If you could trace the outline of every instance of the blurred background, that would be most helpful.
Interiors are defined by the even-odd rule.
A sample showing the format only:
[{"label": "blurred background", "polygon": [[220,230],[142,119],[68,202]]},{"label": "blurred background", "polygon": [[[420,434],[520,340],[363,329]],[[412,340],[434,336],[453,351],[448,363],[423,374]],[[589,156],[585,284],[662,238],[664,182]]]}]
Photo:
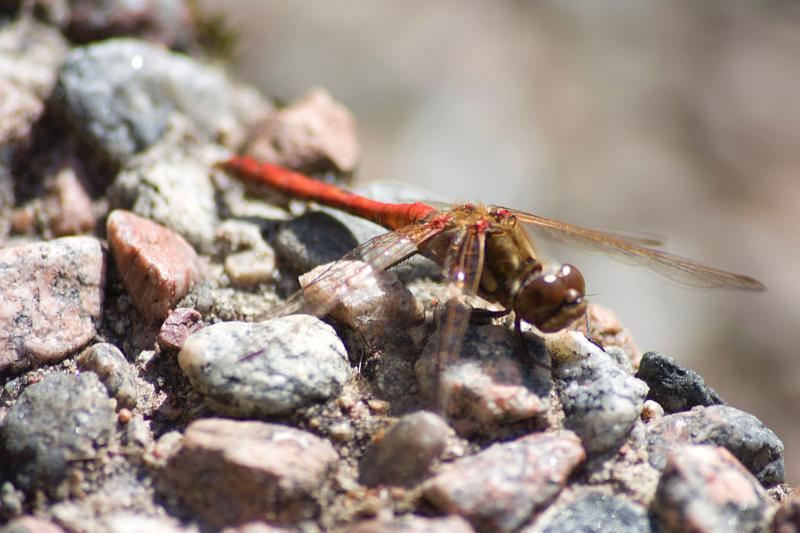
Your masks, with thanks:
[{"label": "blurred background", "polygon": [[352,0],[345,2],[246,0],[203,0],[206,10],[226,13],[231,27],[241,33],[237,67],[241,77],[271,96],[288,102],[315,86],[323,86],[352,111],[358,122],[363,156],[356,181],[393,180],[413,183],[456,200],[493,202],[593,227],[656,232],[667,237],[671,251],[759,278],[770,288],[763,294],[692,290],[674,286],[633,268],[603,258],[564,252],[558,259],[576,262],[584,272],[593,300],[613,308],[632,331],[641,350],[660,350],[699,372],[729,403],[758,417],[786,443],[787,482],[800,484],[800,310],[800,216],[800,3],[779,0],[750,2],[724,0],[653,2],[626,0],[587,2],[576,0],[485,2],[477,0],[422,1]]}]

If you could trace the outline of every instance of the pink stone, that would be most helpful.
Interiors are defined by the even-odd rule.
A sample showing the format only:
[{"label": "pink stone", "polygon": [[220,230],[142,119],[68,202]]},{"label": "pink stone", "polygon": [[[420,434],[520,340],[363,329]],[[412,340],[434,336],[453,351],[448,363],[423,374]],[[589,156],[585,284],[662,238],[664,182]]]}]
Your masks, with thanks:
[{"label": "pink stone", "polygon": [[187,294],[192,285],[200,279],[201,271],[199,260],[192,246],[180,235],[156,223],[125,210],[115,210],[108,216],[107,229],[110,248],[124,286],[130,295],[136,308],[146,317],[156,320],[163,320],[179,300]]},{"label": "pink stone", "polygon": [[105,274],[104,256],[99,240],[89,237],[69,237],[46,242],[34,243],[0,250],[0,371],[20,369],[62,359],[90,341],[96,333],[95,326],[101,315]]}]

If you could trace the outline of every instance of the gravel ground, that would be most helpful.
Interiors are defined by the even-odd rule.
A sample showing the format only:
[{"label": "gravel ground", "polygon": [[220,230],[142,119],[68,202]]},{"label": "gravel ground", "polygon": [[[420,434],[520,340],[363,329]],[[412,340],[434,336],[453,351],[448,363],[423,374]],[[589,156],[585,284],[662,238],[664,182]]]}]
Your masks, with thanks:
[{"label": "gravel ground", "polygon": [[[782,441],[756,418],[725,403],[698,375],[661,353],[642,354],[609,309],[590,307],[591,343],[580,331],[568,330],[543,338],[526,328],[522,354],[508,318],[469,325],[461,355],[435,371],[436,303],[447,295],[429,261],[416,259],[387,272],[367,291],[346,291],[326,321],[307,315],[284,315],[293,308],[284,298],[297,287],[296,276],[336,258],[381,230],[355,218],[320,210],[303,213],[276,195],[258,196],[215,166],[240,150],[309,172],[345,179],[355,168],[359,151],[353,116],[324,89],[315,89],[278,109],[266,96],[236,82],[202,54],[196,13],[177,0],[132,12],[125,2],[106,2],[93,18],[79,8],[43,3],[39,21],[9,14],[0,28],[0,243],[0,370],[4,379],[0,395],[0,512],[6,531],[408,531],[760,531],[774,526],[799,527],[798,501],[784,482]],[[407,191],[372,187],[368,194],[387,200],[403,198]],[[342,270],[342,286],[349,286],[364,269]],[[436,415],[436,382],[449,404]]]}]

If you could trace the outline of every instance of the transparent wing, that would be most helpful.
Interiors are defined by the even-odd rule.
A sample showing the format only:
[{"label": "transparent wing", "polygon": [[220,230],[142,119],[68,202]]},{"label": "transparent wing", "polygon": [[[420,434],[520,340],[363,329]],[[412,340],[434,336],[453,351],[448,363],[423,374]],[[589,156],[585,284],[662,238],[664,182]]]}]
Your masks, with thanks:
[{"label": "transparent wing", "polygon": [[564,243],[594,251],[599,251],[626,262],[646,267],[670,280],[690,287],[735,289],[755,291],[763,291],[766,287],[759,281],[746,275],[734,273],[711,267],[683,257],[637,244],[614,233],[595,230],[516,210],[504,208],[536,232],[540,232],[553,239]]},{"label": "transparent wing", "polygon": [[427,224],[416,224],[374,237],[346,254],[343,258],[327,266],[309,282],[303,284],[303,288],[292,294],[281,307],[277,314],[281,316],[301,312],[307,312],[319,316],[327,314],[342,298],[345,292],[367,285],[373,280],[376,272],[384,270],[402,261],[418,252],[418,247],[433,236],[442,231],[441,227]]},{"label": "transparent wing", "polygon": [[446,413],[448,402],[446,395],[447,388],[441,381],[449,364],[460,356],[465,333],[469,325],[471,310],[464,296],[477,294],[483,267],[486,235],[484,227],[477,223],[460,230],[451,243],[445,257],[444,270],[447,282],[446,299],[436,333],[436,352],[439,384],[437,395],[438,408]]}]

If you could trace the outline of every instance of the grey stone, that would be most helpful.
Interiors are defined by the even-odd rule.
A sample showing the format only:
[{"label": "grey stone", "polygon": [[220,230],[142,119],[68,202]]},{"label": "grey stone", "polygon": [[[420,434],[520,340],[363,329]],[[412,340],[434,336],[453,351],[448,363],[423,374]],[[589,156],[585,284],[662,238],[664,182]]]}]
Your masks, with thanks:
[{"label": "grey stone", "polygon": [[372,444],[367,450],[359,468],[359,482],[369,486],[374,486],[380,483],[395,485],[412,486],[428,476],[431,465],[444,451],[449,431],[446,421],[436,414],[428,412],[418,412],[403,417],[378,441]]},{"label": "grey stone", "polygon": [[359,522],[343,530],[347,533],[469,533],[474,531],[468,522],[459,516],[431,517],[426,517],[414,515],[402,515],[397,517],[387,518],[378,518]]},{"label": "grey stone", "polygon": [[120,407],[135,408],[137,401],[137,388],[135,376],[135,369],[128,362],[120,350],[112,344],[106,343],[97,343],[83,351],[77,360],[79,367],[84,370],[92,371],[98,376],[110,395],[116,399]]},{"label": "grey stone", "polygon": [[780,439],[758,419],[752,415],[729,406],[696,407],[691,410],[662,417],[648,425],[647,441],[650,462],[655,468],[663,469],[666,464],[667,455],[674,447],[686,444],[712,444],[726,448],[766,486],[771,486],[784,481],[784,446]]},{"label": "grey stone", "polygon": [[693,407],[726,404],[715,391],[706,385],[704,379],[697,373],[678,364],[674,359],[656,352],[647,352],[642,356],[637,377],[647,383],[650,389],[648,398],[658,402],[664,409],[666,413],[672,413],[689,410]]},{"label": "grey stone", "polygon": [[[221,419],[202,419],[192,423],[187,427],[181,448],[169,461],[164,472],[166,480],[176,493],[196,514],[216,527],[238,524],[253,520],[264,520],[279,524],[291,524],[314,516],[319,511],[314,496],[328,469],[338,456],[330,443],[310,433],[286,426],[252,421],[237,421]],[[201,479],[202,487],[197,486]]]},{"label": "grey stone", "polygon": [[522,533],[601,533],[605,532],[648,533],[653,531],[647,509],[624,498],[596,491],[592,491],[581,495],[575,500],[561,506],[554,506],[547,511],[530,526],[522,530]]},{"label": "grey stone", "polygon": [[755,478],[725,448],[710,446],[681,446],[672,450],[668,456],[664,472],[661,478],[652,507],[661,525],[669,531],[729,532],[764,532],[772,505],[766,492]]},{"label": "grey stone", "polygon": [[289,413],[301,407],[335,398],[340,392],[350,373],[346,350],[331,327],[315,318],[307,315],[292,315],[256,324],[240,322],[217,323],[189,336],[177,357],[181,368],[195,388],[210,398],[221,411],[240,415],[263,416]]},{"label": "grey stone", "polygon": [[216,227],[218,223],[215,199],[215,191],[211,181],[209,168],[213,161],[220,157],[219,149],[211,145],[204,145],[179,148],[173,145],[185,142],[179,139],[174,141],[166,141],[131,159],[117,176],[107,192],[111,208],[128,210],[162,225],[181,235],[200,252],[209,253],[213,251]]},{"label": "grey stone", "polygon": [[441,511],[463,516],[479,531],[513,531],[523,524],[533,512],[542,508],[560,492],[572,471],[585,457],[585,453],[576,434],[566,431],[548,433],[532,434],[510,442],[495,444],[477,454],[459,459],[442,467],[441,472],[423,485],[423,496]]},{"label": "grey stone", "polygon": [[547,337],[547,344],[553,359],[554,374],[566,417],[565,426],[579,435],[588,453],[599,453],[609,451],[621,445],[640,416],[648,389],[647,385],[624,370],[604,351],[586,339],[583,335],[573,331],[564,331]]},{"label": "grey stone", "polygon": [[51,361],[59,360],[88,343],[96,333],[96,323],[100,320],[104,294],[105,272],[105,255],[98,240],[90,237],[67,237],[50,241],[28,244],[0,250],[0,370],[17,370]]},{"label": "grey stone", "polygon": [[60,71],[54,101],[56,110],[86,142],[104,155],[104,159],[121,164],[133,155],[150,147],[162,138],[173,113],[179,113],[189,118],[194,126],[196,135],[208,140],[231,136],[229,130],[236,127],[240,113],[235,87],[228,81],[221,69],[202,64],[186,56],[172,53],[158,46],[139,40],[119,38],[73,49],[68,55]]},{"label": "grey stone", "polygon": [[4,419],[0,431],[0,451],[5,467],[17,486],[27,491],[43,490],[55,497],[63,497],[65,493],[62,484],[70,469],[97,457],[100,448],[108,442],[115,425],[114,411],[105,389],[96,374],[90,372],[79,375],[52,374],[23,391]]}]

